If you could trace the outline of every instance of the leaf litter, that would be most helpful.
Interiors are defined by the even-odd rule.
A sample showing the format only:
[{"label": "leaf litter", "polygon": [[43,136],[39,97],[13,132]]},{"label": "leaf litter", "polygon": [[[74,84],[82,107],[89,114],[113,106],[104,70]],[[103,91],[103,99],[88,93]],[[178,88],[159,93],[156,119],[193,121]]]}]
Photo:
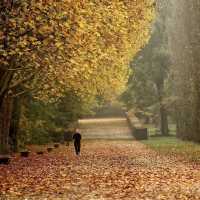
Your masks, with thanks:
[{"label": "leaf litter", "polygon": [[73,145],[67,147],[63,145],[51,153],[46,153],[40,156],[33,153],[27,158],[22,158],[17,155],[13,155],[11,163],[7,166],[0,166],[0,200],[54,200],[58,199],[62,200],[96,200],[94,199],[103,200],[121,199],[128,200],[160,200],[164,199],[177,200],[188,200],[186,199],[196,200],[200,200],[200,165],[190,162],[186,159],[183,159],[171,154],[167,156],[148,148],[144,144],[134,141],[84,141],[82,145],[82,151],[80,156],[76,156],[74,152]]}]

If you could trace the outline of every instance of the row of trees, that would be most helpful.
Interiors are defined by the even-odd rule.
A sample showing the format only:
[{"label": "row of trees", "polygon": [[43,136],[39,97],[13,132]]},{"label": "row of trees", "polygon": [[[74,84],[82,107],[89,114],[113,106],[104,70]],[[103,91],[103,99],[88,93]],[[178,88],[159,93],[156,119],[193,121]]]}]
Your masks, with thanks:
[{"label": "row of trees", "polygon": [[150,42],[146,45],[144,49],[137,54],[136,59],[132,62],[133,74],[130,78],[128,88],[124,94],[123,99],[130,108],[138,109],[143,115],[154,119],[154,123],[159,123],[161,132],[164,135],[168,135],[168,119],[177,125],[177,136],[186,139],[200,142],[200,118],[199,114],[200,106],[200,93],[199,95],[200,87],[199,75],[200,51],[200,25],[199,21],[200,17],[199,11],[200,5],[198,0],[186,1],[181,2],[172,0],[165,1],[159,0],[157,2],[157,16]]},{"label": "row of trees", "polygon": [[20,122],[20,116],[13,113],[21,113],[17,109],[20,105],[28,101],[22,100],[27,95],[41,103],[47,103],[58,102],[69,93],[76,97],[82,106],[89,107],[96,98],[100,96],[107,100],[111,99],[122,91],[129,73],[127,66],[129,61],[148,40],[149,36],[149,26],[153,16],[153,11],[154,5],[152,0],[132,1],[127,0],[119,1],[97,0],[93,1],[87,0],[82,1],[60,0],[4,0],[0,2],[0,139],[1,153],[9,151],[9,134],[16,138],[16,134],[10,133],[10,127],[13,117],[15,116],[15,127],[20,127],[16,124]]},{"label": "row of trees", "polygon": [[199,67],[200,61],[200,25],[199,21],[200,17],[200,4],[198,0],[194,0],[188,1],[184,0],[181,4],[177,1],[171,1],[170,8],[172,10],[172,14],[170,19],[168,22],[169,47],[171,54],[172,65],[171,68],[171,76],[173,76],[173,95],[177,98],[174,102],[177,125],[177,131],[178,137],[199,142],[200,142],[200,78],[199,80],[200,71]]},{"label": "row of trees", "polygon": [[127,104],[128,110],[134,108],[135,113],[140,117],[146,118],[147,123],[151,119],[152,122],[156,124],[156,126],[160,126],[161,133],[164,135],[168,135],[168,112],[169,100],[168,102],[170,93],[169,89],[170,83],[169,79],[170,63],[169,51],[167,49],[168,43],[168,39],[166,31],[166,25],[168,12],[165,5],[167,5],[157,1],[157,16],[153,26],[151,37],[147,45],[139,52],[131,63],[132,73],[129,79],[128,85],[127,89],[122,96],[122,100]]}]

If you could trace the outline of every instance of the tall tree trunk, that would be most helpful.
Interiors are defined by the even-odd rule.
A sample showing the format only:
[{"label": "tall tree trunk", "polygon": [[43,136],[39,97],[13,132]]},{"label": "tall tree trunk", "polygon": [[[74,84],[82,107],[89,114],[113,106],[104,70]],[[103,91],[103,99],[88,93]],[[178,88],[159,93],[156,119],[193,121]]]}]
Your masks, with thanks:
[{"label": "tall tree trunk", "polygon": [[194,130],[192,134],[193,140],[197,142],[200,142],[200,79],[199,81],[200,73],[200,67],[199,69],[200,63],[200,22],[199,24],[200,16],[200,11],[199,13],[200,5],[199,0],[191,0],[189,5],[188,5],[190,17],[190,19],[188,23],[188,29],[189,29],[188,33],[190,40],[190,48],[192,55],[192,62],[190,67],[192,71],[193,81],[193,105],[192,114],[193,112],[192,124],[194,128]]},{"label": "tall tree trunk", "polygon": [[161,128],[161,132],[163,136],[165,136],[169,135],[168,123],[167,112],[164,106],[161,104],[160,107],[160,120],[161,118],[160,123],[161,127],[159,128]]},{"label": "tall tree trunk", "polygon": [[6,71],[0,70],[0,109],[2,108],[5,95],[6,95],[9,89],[10,84],[14,74],[12,71]]},{"label": "tall tree trunk", "polygon": [[182,132],[181,134],[182,128],[182,120],[180,119],[181,117],[181,112],[177,107],[176,105],[176,113],[173,115],[175,115],[176,127],[176,136],[177,138],[181,138],[182,136]]},{"label": "tall tree trunk", "polygon": [[167,111],[164,105],[163,104],[163,96],[164,84],[164,80],[162,80],[162,81],[158,83],[157,81],[156,85],[158,94],[158,98],[160,106],[160,126],[161,134],[164,136],[170,135],[169,134],[168,124]]},{"label": "tall tree trunk", "polygon": [[18,138],[19,126],[21,111],[21,97],[19,96],[15,98],[14,97],[13,106],[12,117],[11,122],[9,134],[9,144],[10,142],[11,149],[13,152],[17,152],[18,150]]},{"label": "tall tree trunk", "polygon": [[8,94],[4,97],[0,111],[0,154],[5,154],[9,153],[9,133],[11,120],[12,114],[12,104],[13,99],[11,95]]}]

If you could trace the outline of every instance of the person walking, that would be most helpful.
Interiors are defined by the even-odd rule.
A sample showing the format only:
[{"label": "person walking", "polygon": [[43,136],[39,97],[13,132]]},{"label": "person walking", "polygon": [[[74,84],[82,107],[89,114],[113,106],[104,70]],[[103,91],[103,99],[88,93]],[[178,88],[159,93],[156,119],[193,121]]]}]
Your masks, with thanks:
[{"label": "person walking", "polygon": [[76,128],[74,135],[73,136],[74,144],[76,155],[79,155],[80,153],[81,142],[81,138],[82,138],[80,133]]}]

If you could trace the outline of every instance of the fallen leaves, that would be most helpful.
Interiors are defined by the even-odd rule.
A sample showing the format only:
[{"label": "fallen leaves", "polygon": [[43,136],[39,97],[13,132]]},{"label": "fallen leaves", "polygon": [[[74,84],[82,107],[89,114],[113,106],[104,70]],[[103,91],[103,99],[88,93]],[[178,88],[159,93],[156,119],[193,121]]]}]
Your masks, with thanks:
[{"label": "fallen leaves", "polygon": [[200,166],[189,162],[176,159],[176,157],[168,157],[160,154],[147,148],[142,144],[134,141],[88,141],[83,143],[82,148],[81,156],[75,156],[73,146],[68,147],[62,146],[51,153],[38,156],[33,154],[28,158],[22,158],[15,156],[12,160],[11,164],[7,166],[0,166],[0,192],[1,196],[10,199],[35,199],[39,200],[50,199],[79,199],[83,200],[96,199],[123,199],[127,200],[138,199],[151,200],[170,199],[190,199],[194,200],[200,199]]}]

